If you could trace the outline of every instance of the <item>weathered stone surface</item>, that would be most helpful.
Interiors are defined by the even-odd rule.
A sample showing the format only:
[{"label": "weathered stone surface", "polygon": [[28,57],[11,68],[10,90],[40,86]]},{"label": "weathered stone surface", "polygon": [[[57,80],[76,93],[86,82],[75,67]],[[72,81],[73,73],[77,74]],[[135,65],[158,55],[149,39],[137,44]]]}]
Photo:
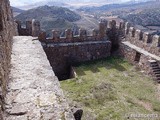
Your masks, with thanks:
[{"label": "weathered stone surface", "polygon": [[[127,44],[125,44],[125,42],[121,44],[120,49],[122,55],[123,53],[123,57],[125,58],[131,63],[142,69],[144,72],[151,75],[152,74],[151,67],[149,61],[149,60],[153,60],[154,59],[158,61],[160,58],[160,57],[159,57],[148,52],[143,49],[140,48],[134,45],[133,44],[133,47],[131,43]],[[135,61],[136,55],[137,52],[141,54],[140,57],[139,61]]]},{"label": "weathered stone surface", "polygon": [[127,34],[125,34],[125,40],[130,42],[131,44],[136,45],[136,46],[141,48],[151,53],[152,54],[154,54],[158,56],[160,55],[160,46],[159,48],[160,42],[159,43],[160,39],[160,37],[159,36],[150,34],[146,32],[143,32],[137,29],[135,32],[135,28],[131,27],[130,30],[131,31]]},{"label": "weathered stone surface", "polygon": [[69,106],[68,105],[65,99],[58,80],[53,71],[39,41],[35,41],[33,37],[20,37],[16,36],[18,37],[14,37],[13,44],[11,64],[12,65],[11,69],[10,78],[11,80],[8,85],[8,92],[6,96],[6,109],[5,120],[42,120],[40,119],[49,120],[59,120],[63,118],[66,120],[72,120],[74,116],[70,114]]},{"label": "weathered stone surface", "polygon": [[[88,35],[87,32],[87,30],[83,29],[79,29],[79,33],[78,35],[72,34],[74,33],[71,29],[67,29],[65,32],[65,36],[63,37],[59,36],[61,35],[60,32],[61,31],[54,30],[52,31],[53,35],[52,36],[54,37],[48,38],[47,39],[46,32],[42,31],[38,33],[40,33],[38,37],[41,42],[52,43],[72,43],[83,42],[81,43],[85,42],[98,41],[104,41],[108,40],[106,34],[107,26],[107,22],[105,21],[101,21],[99,24],[99,30],[93,30],[92,35]],[[113,35],[115,35],[114,33]]]},{"label": "weathered stone surface", "polygon": [[100,40],[98,41],[89,41],[70,43],[49,43],[43,44],[44,49],[46,53],[52,67],[56,75],[62,80],[67,79],[68,76],[69,78],[70,66],[75,64],[77,63],[94,60],[108,57],[109,56],[110,56],[111,47],[111,43],[109,40],[103,41],[105,40],[100,41]]},{"label": "weathered stone surface", "polygon": [[[4,99],[3,99],[6,93],[6,87],[9,80],[8,73],[9,75],[10,58],[11,50],[12,40],[12,36],[16,34],[15,25],[13,21],[12,13],[10,8],[9,1],[7,0],[1,0],[0,3],[0,96],[1,94],[0,101],[0,106],[3,110]],[[0,114],[0,119],[2,120],[1,115],[2,114]],[[2,113],[1,110],[1,108],[0,109],[0,113],[1,113]]]},{"label": "weathered stone surface", "polygon": [[[123,35],[124,41],[121,43],[120,48],[119,50],[121,55],[127,59],[127,60],[136,65],[142,69],[144,70],[144,72],[150,75],[154,78],[156,78],[155,80],[159,81],[160,78],[159,78],[157,74],[160,74],[158,73],[159,71],[157,70],[155,73],[153,69],[150,61],[152,61],[154,60],[157,65],[157,69],[158,69],[160,68],[160,49],[159,45],[160,37],[157,35],[152,35],[146,32],[144,34],[141,30],[137,30],[133,27],[126,26],[125,30],[128,30],[128,32],[125,32]],[[124,28],[120,29],[123,30],[123,29]]]},{"label": "weathered stone surface", "polygon": [[24,27],[22,27],[22,25],[21,21],[16,20],[15,22],[17,23],[17,27],[18,33],[20,36],[32,36],[37,37],[39,34],[41,30],[40,29],[40,22],[34,19],[31,21],[26,21],[26,25],[24,29]]}]

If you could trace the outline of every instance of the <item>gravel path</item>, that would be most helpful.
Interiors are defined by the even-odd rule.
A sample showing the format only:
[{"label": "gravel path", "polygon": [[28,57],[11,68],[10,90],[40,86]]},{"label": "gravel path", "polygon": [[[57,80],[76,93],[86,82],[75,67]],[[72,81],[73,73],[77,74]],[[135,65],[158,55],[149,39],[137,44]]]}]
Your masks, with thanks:
[{"label": "gravel path", "polygon": [[67,104],[60,86],[59,82],[52,69],[47,58],[39,41],[35,40],[33,40],[33,37],[19,36],[15,36],[13,42],[11,65],[10,82],[8,86],[8,92],[6,96],[6,111],[5,120],[72,120],[72,115],[71,115]]}]

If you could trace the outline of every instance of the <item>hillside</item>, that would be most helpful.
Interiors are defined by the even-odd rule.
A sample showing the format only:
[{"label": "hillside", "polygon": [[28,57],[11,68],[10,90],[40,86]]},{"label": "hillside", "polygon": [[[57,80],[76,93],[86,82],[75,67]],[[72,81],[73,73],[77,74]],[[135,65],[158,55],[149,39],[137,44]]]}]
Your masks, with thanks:
[{"label": "hillside", "polygon": [[11,7],[11,8],[13,11],[13,15],[16,16],[25,11],[15,7]]},{"label": "hillside", "polygon": [[19,15],[15,17],[15,19],[23,21],[34,19],[39,20],[41,23],[41,27],[47,31],[51,31],[53,29],[62,29],[71,28],[76,25],[72,22],[74,22],[81,19],[81,16],[70,10],[66,8],[51,6],[51,7],[46,5],[44,6],[43,6],[33,9],[28,10]]},{"label": "hillside", "polygon": [[129,1],[131,2],[127,2],[122,4],[118,3],[114,4],[108,4],[96,7],[95,6],[91,7],[85,7],[85,6],[78,9],[79,11],[90,12],[103,12],[117,10],[125,10],[123,9],[127,10],[134,9],[132,10],[141,9],[145,9],[156,8],[154,7],[159,8],[160,2],[158,1],[148,1],[144,2],[144,1],[135,2]]},{"label": "hillside", "polygon": [[156,33],[156,34],[160,34],[160,10],[159,5],[160,7],[160,1],[156,1],[152,0],[154,1],[148,1],[144,2],[140,1],[141,2],[135,2],[131,1],[123,4],[109,4],[97,7],[83,7],[77,10],[80,12],[90,15],[99,20],[100,19],[105,19],[109,20],[114,18],[117,20],[122,20],[122,19],[134,24],[134,25],[138,25],[137,28]]},{"label": "hillside", "polygon": [[146,9],[136,14],[130,14],[126,16],[122,17],[122,18],[127,20],[128,21],[134,23],[132,24],[136,24],[144,26],[160,26],[160,8],[155,8],[153,9]]}]

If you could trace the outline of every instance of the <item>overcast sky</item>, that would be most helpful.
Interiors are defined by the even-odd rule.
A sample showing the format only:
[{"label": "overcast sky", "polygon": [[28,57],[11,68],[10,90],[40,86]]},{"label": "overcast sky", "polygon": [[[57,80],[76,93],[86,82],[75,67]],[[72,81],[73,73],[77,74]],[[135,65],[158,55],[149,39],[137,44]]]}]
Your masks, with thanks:
[{"label": "overcast sky", "polygon": [[[48,1],[48,0],[10,0],[10,2],[12,6],[23,6],[23,5],[29,5],[29,4],[36,3],[36,2],[40,2],[40,1]],[[90,0],[70,0],[70,1],[74,1],[77,2],[77,1],[83,1],[86,2],[86,1],[90,1]],[[60,1],[60,2],[63,1],[63,0],[50,0],[50,1]],[[117,0],[117,1],[122,1],[125,2],[130,0]],[[115,0],[106,0],[106,1],[115,1]],[[98,0],[96,0],[97,2]],[[104,2],[105,0],[103,0]],[[69,0],[67,2],[69,1]],[[65,0],[64,0],[65,1]]]}]

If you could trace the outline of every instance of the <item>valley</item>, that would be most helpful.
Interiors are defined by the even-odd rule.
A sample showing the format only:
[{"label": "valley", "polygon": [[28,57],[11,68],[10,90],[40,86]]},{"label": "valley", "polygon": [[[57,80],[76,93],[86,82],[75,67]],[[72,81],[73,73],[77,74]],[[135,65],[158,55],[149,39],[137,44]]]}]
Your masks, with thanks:
[{"label": "valley", "polygon": [[[51,32],[53,29],[62,31],[62,37],[64,34],[65,29],[70,28],[74,30],[76,34],[81,27],[81,29],[85,29],[90,32],[87,34],[91,34],[92,29],[96,29],[98,28],[98,24],[101,19],[105,19],[109,20],[114,19],[119,21],[117,22],[123,21],[127,21],[131,23],[138,28],[143,30],[144,31],[148,31],[152,33],[160,34],[160,19],[159,21],[160,16],[160,12],[159,5],[160,7],[160,2],[158,1],[151,2],[151,1],[136,3],[131,3],[131,2],[120,4],[114,3],[116,4],[108,4],[100,6],[89,7],[88,5],[80,7],[81,6],[77,7],[77,8],[65,3],[61,2],[57,3],[58,2],[47,2],[45,6],[45,2],[40,3],[44,6],[38,7],[34,6],[35,8],[26,11],[22,10],[17,11],[14,7],[13,11],[14,10],[15,19],[18,20],[24,21],[32,19],[36,19],[40,21],[42,24],[42,30],[43,28],[47,32],[49,37],[51,36]],[[57,6],[52,6],[52,5],[56,5]],[[37,3],[37,5],[41,4]]]}]

